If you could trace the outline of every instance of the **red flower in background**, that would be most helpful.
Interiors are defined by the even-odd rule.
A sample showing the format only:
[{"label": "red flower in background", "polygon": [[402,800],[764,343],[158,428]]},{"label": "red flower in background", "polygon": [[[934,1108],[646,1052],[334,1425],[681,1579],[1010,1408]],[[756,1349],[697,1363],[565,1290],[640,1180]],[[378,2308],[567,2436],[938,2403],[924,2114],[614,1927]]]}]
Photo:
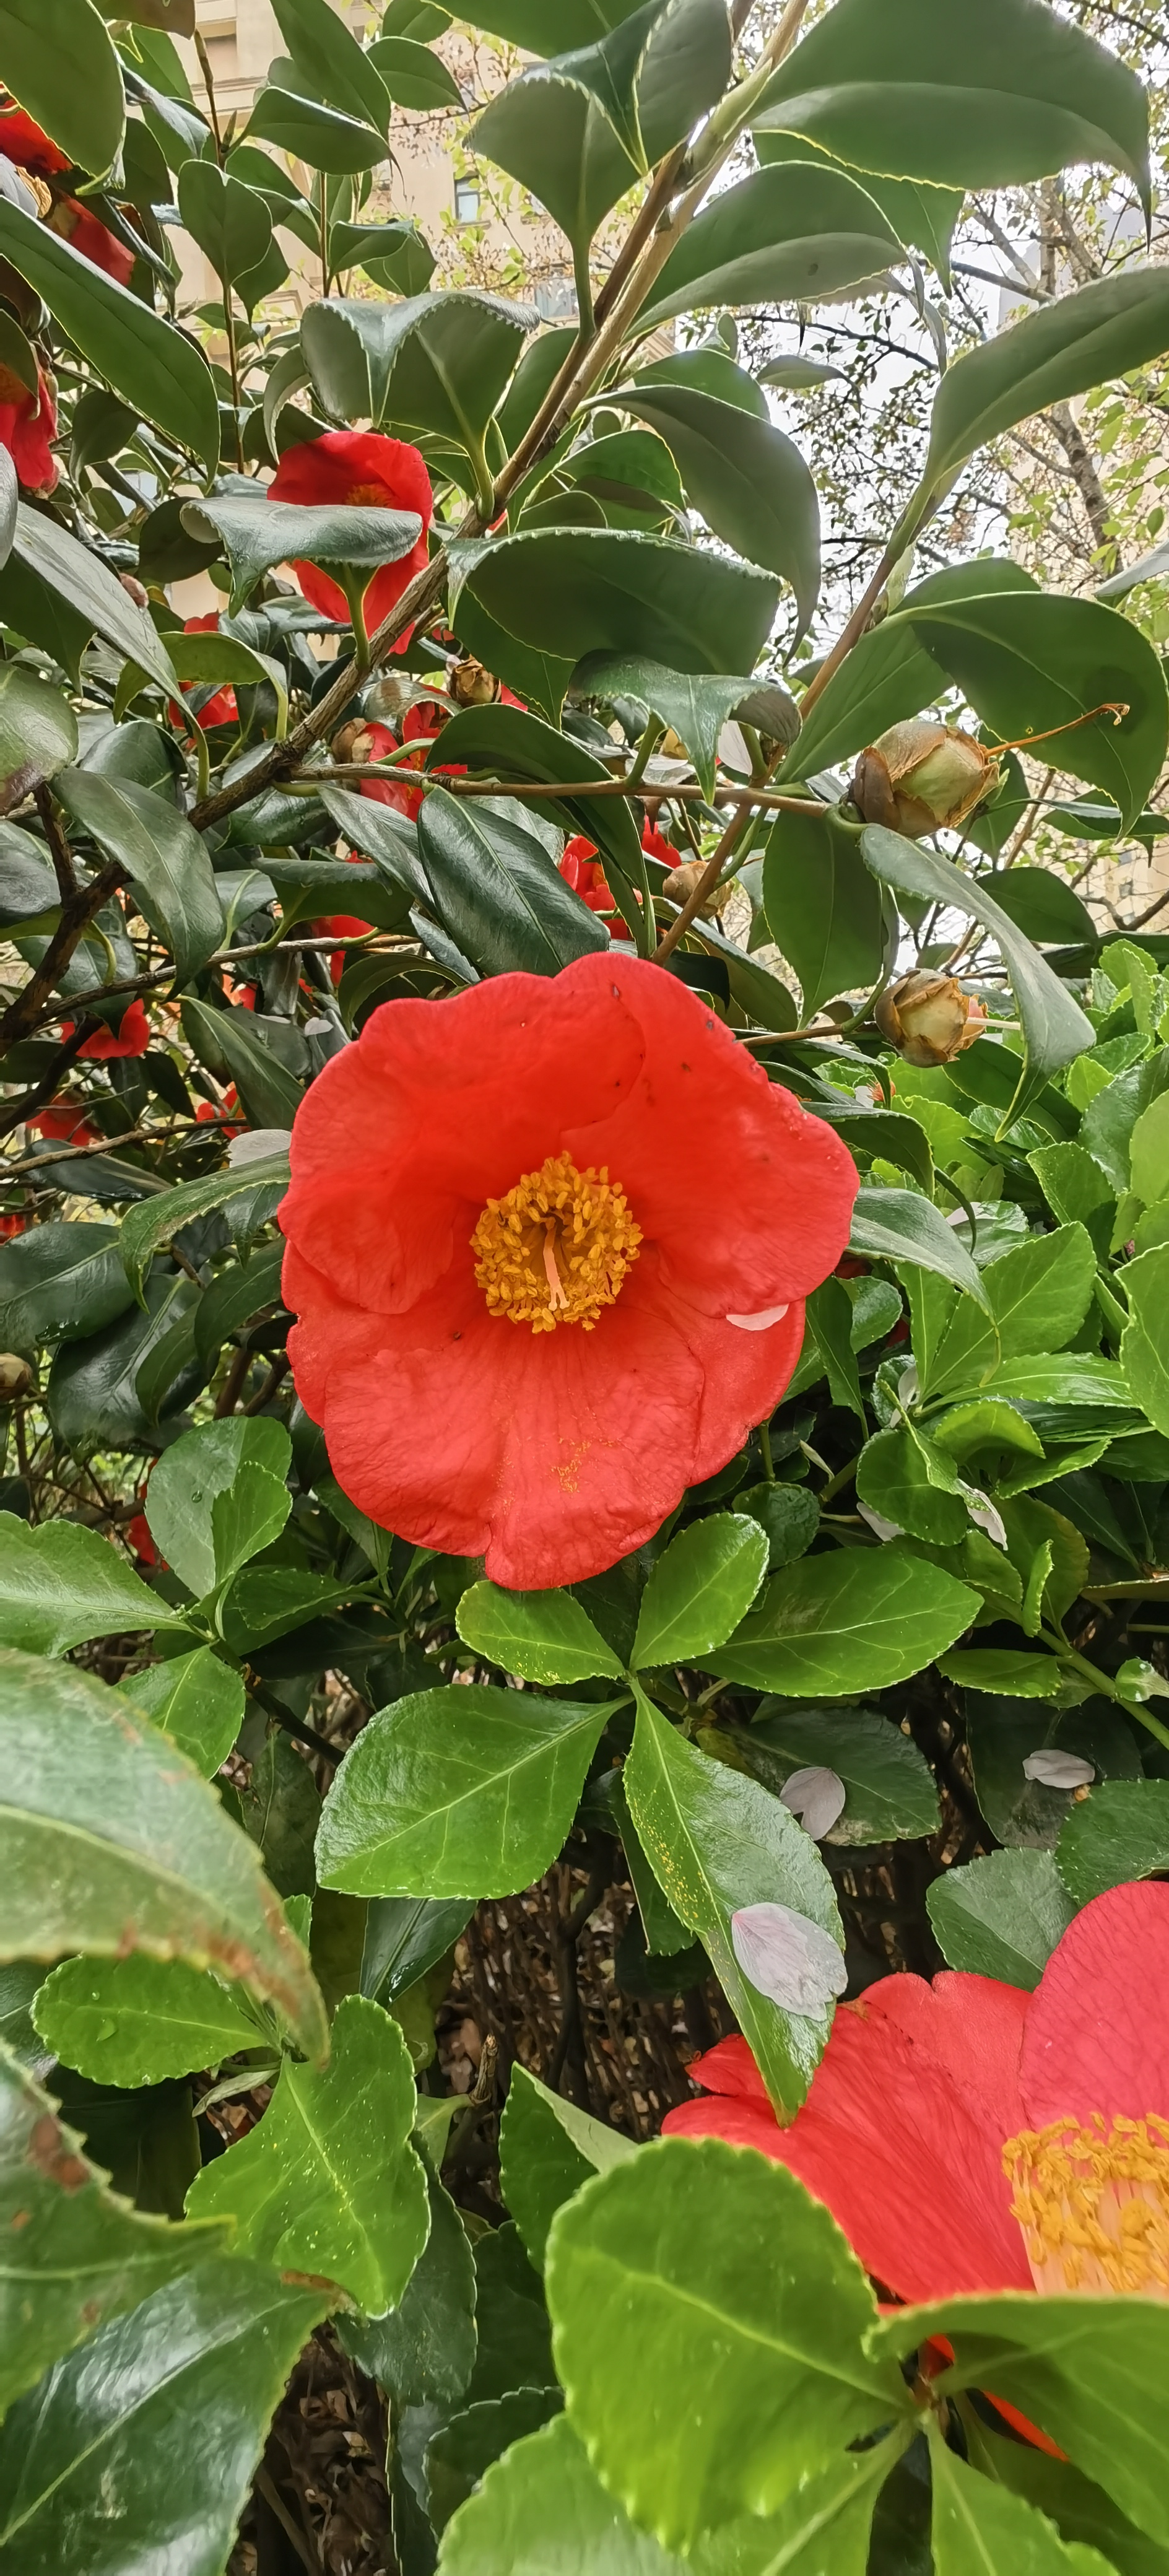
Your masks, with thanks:
[{"label": "red flower in background", "polygon": [[[376,570],[365,592],[363,606],[369,632],[381,624],[428,558],[426,533],[433,513],[433,494],[423,458],[414,446],[375,432],[334,431],[287,448],[267,492],[272,500],[308,506],[361,506],[418,512],[422,520],[422,533],[408,556]],[[327,617],[347,621],[350,612],[344,592],[329,576],[310,563],[297,561],[292,566],[305,597]],[[394,651],[403,651],[413,631],[412,625],[396,640]]]},{"label": "red flower in background", "polygon": [[34,394],[14,371],[0,364],[0,442],[12,456],[18,479],[25,489],[39,495],[49,495],[55,488],[60,474],[51,444],[57,433],[57,415],[49,378],[38,368],[38,391]]},{"label": "red flower in background", "polygon": [[910,1974],[884,1978],[838,2012],[806,2103],[788,2128],[780,2128],[745,2040],[725,2039],[690,2069],[709,2095],[670,2112],[662,2126],[672,2136],[716,2135],[782,2162],[830,2209],[868,2272],[901,2300],[927,2303],[963,2294],[1035,2289],[1169,2297],[1169,2024],[1162,2005],[1169,1973],[1169,1886],[1152,1882],[1120,1886],[1087,1904],[1063,1935],[1033,1995],[978,1975],[945,1972],[930,1983]]},{"label": "red flower in background", "polygon": [[[147,1051],[152,1034],[142,998],[134,998],[124,1012],[118,1030],[102,1026],[78,1050],[78,1059],[103,1061],[118,1058],[139,1057]],[[76,1024],[72,1020],[62,1023],[62,1035],[65,1039],[72,1034]]]},{"label": "red flower in background", "polygon": [[401,999],[372,1012],[358,1041],[326,1065],[298,1111],[291,1144],[292,1183],[279,1215],[287,1240],[282,1294],[299,1319],[288,1343],[298,1395],[326,1436],[334,1473],[363,1512],[410,1541],[465,1555],[485,1553],[488,1573],[507,1586],[549,1587],[597,1573],[653,1534],[689,1484],[716,1472],[781,1398],[800,1352],[804,1297],[827,1276],[847,1240],[858,1176],[843,1145],[761,1070],[682,983],[648,962],[592,953],[551,979],[505,974],[439,1003]]},{"label": "red flower in background", "polygon": [[677,866],[680,855],[679,850],[654,826],[646,820],[642,833],[642,848],[671,870]]},{"label": "red flower in background", "polygon": [[134,253],[102,224],[89,207],[72,198],[58,201],[47,221],[49,227],[74,250],[124,288],[129,289],[135,265]]},{"label": "red flower in background", "polygon": [[12,101],[4,96],[0,101],[0,151],[17,166],[45,179],[70,168],[69,159],[36,122]]},{"label": "red flower in background", "polygon": [[218,1122],[226,1138],[245,1131],[246,1121],[241,1117],[233,1121],[230,1116],[224,1117],[223,1112],[232,1113],[238,1111],[240,1105],[235,1085],[229,1083],[219,1104],[205,1099],[197,1103],[195,1114],[197,1123]]},{"label": "red flower in background", "polygon": [[[205,731],[219,725],[234,723],[239,719],[235,688],[229,684],[216,691],[200,711],[198,722]],[[183,624],[185,633],[219,632],[219,615],[217,611],[189,618]],[[195,682],[182,683],[184,694],[188,694]]]},{"label": "red flower in background", "polygon": [[151,1570],[161,1562],[145,1513],[139,1511],[127,1522],[125,1529],[125,1537],[139,1564],[146,1570]]},{"label": "red flower in background", "polygon": [[558,865],[559,872],[569,886],[593,912],[604,915],[615,915],[615,902],[597,854],[597,846],[581,834],[568,840]]},{"label": "red flower in background", "polygon": [[25,1122],[26,1129],[48,1140],[67,1140],[79,1146],[96,1144],[102,1141],[98,1132],[86,1122],[84,1105],[62,1097],[30,1115]]},{"label": "red flower in background", "polygon": [[18,1236],[28,1229],[31,1220],[26,1216],[16,1213],[0,1215],[0,1240],[10,1240]]}]

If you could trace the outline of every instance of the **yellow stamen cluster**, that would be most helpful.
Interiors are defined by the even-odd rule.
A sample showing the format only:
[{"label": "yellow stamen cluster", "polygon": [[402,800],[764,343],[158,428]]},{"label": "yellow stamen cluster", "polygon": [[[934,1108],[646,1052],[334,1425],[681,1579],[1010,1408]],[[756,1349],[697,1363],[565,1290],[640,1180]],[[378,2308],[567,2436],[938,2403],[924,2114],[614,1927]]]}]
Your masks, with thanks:
[{"label": "yellow stamen cluster", "polygon": [[1169,2121],[1153,2113],[1140,2120],[1094,2114],[1087,2128],[1067,2118],[1008,2140],[1003,2149],[1003,2168],[1013,2188],[1012,2212],[1022,2227],[1036,2290],[1047,2293],[1070,2291],[1169,2299]]},{"label": "yellow stamen cluster", "polygon": [[559,1323],[578,1323],[587,1331],[593,1328],[603,1308],[614,1303],[642,1239],[622,1189],[609,1181],[607,1167],[580,1172],[567,1153],[547,1158],[539,1171],[526,1174],[501,1198],[488,1201],[471,1238],[477,1282],[484,1291],[490,1313],[549,1332]]}]

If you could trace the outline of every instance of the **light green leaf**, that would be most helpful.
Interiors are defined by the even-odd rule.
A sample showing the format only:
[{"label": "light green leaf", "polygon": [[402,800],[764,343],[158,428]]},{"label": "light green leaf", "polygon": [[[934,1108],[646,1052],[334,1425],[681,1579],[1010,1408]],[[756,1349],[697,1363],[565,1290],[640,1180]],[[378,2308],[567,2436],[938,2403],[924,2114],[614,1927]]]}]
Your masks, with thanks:
[{"label": "light green leaf", "polygon": [[282,1422],[239,1415],[200,1425],[167,1449],[154,1465],[147,1494],[146,1516],[160,1552],[197,1600],[230,1580],[244,1564],[280,1535],[292,1504],[287,1482],[292,1456],[291,1440]]},{"label": "light green leaf", "polygon": [[717,1512],[679,1532],[654,1565],[642,1601],[631,1660],[635,1668],[693,1662],[720,1645],[747,1612],[766,1570],[769,1552],[766,1537],[758,1522],[746,1515]]},{"label": "light green leaf", "polygon": [[1162,1245],[1127,1263],[1122,1274],[1130,1315],[1121,1339],[1121,1363],[1133,1397],[1158,1432],[1169,1432],[1169,1245]]},{"label": "light green leaf", "polygon": [[[431,2230],[397,2307],[381,2318],[363,2322],[342,2315],[335,2326],[343,2347],[400,2407],[433,2406],[448,2409],[462,2399],[474,2368],[477,2346],[475,2317],[476,2277],[471,2248],[459,2211],[430,2168],[426,2172]],[[452,2107],[440,2099],[428,2106],[439,2113]]]},{"label": "light green leaf", "polygon": [[238,613],[260,576],[278,563],[302,559],[329,565],[351,565],[370,574],[381,565],[399,560],[413,549],[422,527],[417,513],[357,505],[308,507],[243,495],[210,496],[183,504],[183,523],[188,533],[206,542],[218,538],[227,554],[232,573],[231,612]]},{"label": "light green leaf", "polygon": [[752,668],[772,627],[779,587],[772,576],[671,539],[606,529],[579,528],[522,532],[492,540],[451,540],[452,616],[458,620],[458,596],[465,586],[496,623],[522,642],[577,661],[593,651],[645,653],[681,672],[703,673]]},{"label": "light green leaf", "polygon": [[1162,354],[1169,344],[1169,280],[1156,268],[1139,268],[1097,280],[1057,299],[960,357],[942,378],[934,402],[925,478],[933,486],[952,475],[967,457],[1018,422],[1131,371]]},{"label": "light green leaf", "polygon": [[198,1216],[209,1214],[244,1194],[268,1185],[284,1189],[288,1180],[288,1153],[283,1151],[234,1169],[229,1166],[210,1176],[148,1199],[128,1211],[121,1228],[121,1252],[126,1274],[139,1299],[155,1253],[167,1247],[175,1233]]},{"label": "light green leaf", "polygon": [[938,1798],[932,1774],[919,1749],[887,1717],[863,1708],[781,1708],[763,1711],[741,1738],[741,1750],[765,1785],[778,1794],[794,1770],[822,1765],[836,1773],[846,1791],[845,1809],[824,1838],[831,1846],[843,1848],[928,1836],[938,1828]]},{"label": "light green leaf", "polygon": [[679,1919],[702,1940],[781,2115],[790,2118],[802,2103],[829,2033],[831,2005],[813,2014],[792,2013],[772,2002],[749,1981],[740,1966],[731,1937],[731,1915],[760,1903],[781,1903],[839,1942],[842,1936],[831,1881],[815,1847],[782,1803],[736,1769],[712,1760],[688,1743],[640,1693],[634,1745],[624,1767],[623,1783],[636,1832],[662,1890]]},{"label": "light green leaf", "polygon": [[673,454],[691,500],[714,533],[748,561],[766,567],[791,584],[795,595],[799,633],[803,633],[814,612],[820,584],[819,510],[812,474],[796,445],[772,423],[690,387],[660,385],[621,396],[621,408],[656,428]]},{"label": "light green leaf", "polygon": [[[150,2295],[130,2314],[108,2322],[8,2415],[0,2435],[0,2566],[4,2576],[61,2576],[63,2531],[76,2567],[89,2576],[126,2576],[129,2564],[181,2567],[193,2576],[210,2576],[224,2567],[275,2408],[299,2352],[330,2305],[321,2291],[281,2281],[259,2265],[226,2257],[196,2259],[182,2277]],[[208,2442],[189,2438],[193,2425],[215,2429]]]},{"label": "light green leaf", "polygon": [[922,1373],[923,1390],[931,1396],[977,1389],[1017,1359],[1054,1354],[1076,1334],[1090,1306],[1096,1275],[1096,1254],[1088,1231],[1077,1221],[1048,1233],[1027,1236],[981,1272],[989,1313],[981,1313],[969,1298],[958,1298]]},{"label": "light green leaf", "polygon": [[500,2132],[501,2180],[505,2204],[518,2226],[531,2262],[542,2269],[549,2230],[557,2210],[596,2172],[606,2172],[638,2154],[633,2142],[552,2091],[518,2061],[512,2068]]},{"label": "light green leaf", "polygon": [[239,2248],[281,2270],[324,2275],[338,2282],[367,2314],[376,2318],[398,2304],[428,2234],[429,2218],[425,2170],[410,2140],[416,2097],[410,2054],[397,2023],[375,2003],[352,1994],[341,2001],[333,2021],[331,2057],[321,2072],[287,2059],[268,2111],[247,2136],[203,2170],[187,2197],[191,2216],[234,2216]]},{"label": "light green leaf", "polygon": [[1060,1880],[1073,1906],[1082,1906],[1113,1887],[1157,1875],[1169,1868],[1169,1781],[1154,1778],[1102,1780],[1082,1803],[1071,1808],[1060,1832],[1055,1858]]},{"label": "light green leaf", "polygon": [[945,1872],[927,1890],[927,1907],[935,1934],[949,1966],[1032,1991],[1075,1910],[1061,1886],[1053,1855],[1045,1850],[1016,1849],[996,1852]]},{"label": "light green leaf", "polygon": [[[103,379],[143,418],[168,434],[180,447],[201,457],[211,475],[219,454],[219,418],[213,378],[195,343],[73,249],[55,233],[7,200],[0,202],[0,252],[43,299],[55,319]],[[41,530],[53,525],[23,503],[17,517],[33,517]],[[56,529],[56,541],[77,545]]]},{"label": "light green leaf", "polygon": [[264,198],[237,177],[225,176],[213,161],[193,159],[183,164],[178,175],[178,202],[184,226],[202,251],[226,288],[245,276],[265,258],[272,240],[272,218]]},{"label": "light green leaf", "polygon": [[282,2011],[308,2054],[323,2054],[328,2042],[322,2006],[304,1951],[292,1937],[249,1841],[228,1818],[215,1794],[148,1722],[136,1723],[124,1697],[79,1671],[7,1651],[0,1656],[0,1777],[5,1782],[0,1808],[5,1855],[5,1906],[0,1936],[5,1956],[53,1960],[73,1951],[120,1957],[131,1946],[159,1959],[180,1958],[246,1984]]},{"label": "light green leaf", "polygon": [[441,56],[413,37],[404,35],[383,35],[367,48],[367,59],[377,71],[392,102],[423,112],[442,108],[463,111],[463,95]]},{"label": "light green leaf", "polygon": [[85,768],[70,768],[57,777],[56,792],[68,813],[96,842],[103,855],[122,868],[135,889],[139,909],[171,949],[177,982],[185,982],[216,950],[224,938],[223,914],[206,846],[183,814],[165,797],[125,780],[103,776]]},{"label": "light green leaf", "polygon": [[1054,1656],[1011,1649],[975,1648],[938,1656],[939,1671],[965,1689],[1022,1698],[1043,1698],[1056,1696],[1062,1686],[1062,1669]]},{"label": "light green leaf", "polygon": [[875,2315],[872,2291],[832,2218],[783,2167],[708,2139],[647,2146],[632,2163],[590,2183],[557,2215],[550,2238],[546,2274],[557,2361],[571,2421],[613,2494],[668,2547],[692,2548],[704,2530],[748,2512],[771,2513],[850,2442],[904,2412],[909,2402],[896,2370],[865,2363],[861,2340]]},{"label": "light green leaf", "polygon": [[34,2024],[53,2056],[96,2083],[130,2087],[153,2084],[203,2068],[215,2068],[226,2056],[259,2046],[270,2034],[215,1977],[180,1960],[157,1960],[140,1954],[124,1959],[72,1958],[53,1971],[39,1990],[33,2006]]},{"label": "light green leaf", "polygon": [[128,1700],[170,1739],[204,1777],[212,1777],[235,1742],[244,1716],[245,1693],[242,1677],[206,1646],[153,1666],[131,1676],[122,1686]]},{"label": "light green leaf", "polygon": [[320,1883],[364,1895],[501,1896],[530,1885],[556,1855],[570,1827],[589,1761],[611,1712],[608,1704],[555,1701],[473,1685],[409,1695],[373,1716],[345,1757],[325,1802],[316,1851]]},{"label": "light green leaf", "polygon": [[968,2465],[937,2438],[930,2445],[933,2479],[932,2547],[936,2576],[1114,2576],[1106,2561],[1091,2549],[1068,2551],[1055,2523],[1022,2499]]},{"label": "light green leaf", "polygon": [[850,1238],[850,1250],[863,1256],[887,1259],[933,1272],[965,1290],[981,1307],[989,1305],[984,1281],[969,1253],[937,1208],[918,1192],[862,1185],[855,1200]]},{"label": "light green leaf", "polygon": [[6,0],[0,16],[0,82],[63,151],[68,161],[98,177],[104,175],[119,158],[125,126],[125,101],[118,58],[103,19],[88,0]]},{"label": "light green leaf", "polygon": [[875,1548],[857,1547],[803,1559],[771,1578],[761,1602],[712,1660],[725,1678],[795,1698],[813,1698],[884,1688],[921,1670],[951,1645],[976,1616],[980,1597],[968,1587],[896,1543]]},{"label": "light green leaf", "polygon": [[641,2576],[685,2576],[686,2567],[703,2568],[701,2557],[685,2562],[663,2551],[651,2534],[631,2524],[621,2507],[600,2483],[566,2415],[516,2443],[488,2468],[481,2485],[445,2526],[438,2558],[439,2576],[548,2576],[558,2561],[566,2576]]},{"label": "light green leaf", "polygon": [[717,196],[688,224],[638,316],[639,327],[653,326],[678,313],[707,307],[817,301],[901,262],[902,243],[860,180],[812,159],[760,170]]},{"label": "light green leaf", "polygon": [[0,2045],[0,2413],[104,2320],[139,2303],[150,2292],[223,2242],[223,2230],[200,2229],[196,2237],[155,2217],[141,2215],[109,2189],[105,2178],[83,2155],[81,2138],[58,2121],[54,2103],[22,2070],[8,2048]]},{"label": "light green leaf", "polygon": [[143,1627],[166,1627],[183,1615],[148,1589],[114,1545],[83,1525],[57,1518],[35,1527],[11,1514],[0,1512],[0,1643],[29,1655],[61,1656],[90,1638]]},{"label": "light green leaf", "polygon": [[970,1525],[965,1498],[954,1462],[915,1426],[904,1423],[880,1431],[866,1443],[856,1470],[857,1497],[886,1521],[913,1535],[944,1547],[959,1544]]},{"label": "light green leaf", "polygon": [[577,1601],[566,1591],[508,1592],[487,1581],[480,1581],[463,1594],[456,1613],[457,1632],[469,1646],[505,1671],[541,1684],[573,1683],[597,1675],[622,1679],[625,1670]]}]

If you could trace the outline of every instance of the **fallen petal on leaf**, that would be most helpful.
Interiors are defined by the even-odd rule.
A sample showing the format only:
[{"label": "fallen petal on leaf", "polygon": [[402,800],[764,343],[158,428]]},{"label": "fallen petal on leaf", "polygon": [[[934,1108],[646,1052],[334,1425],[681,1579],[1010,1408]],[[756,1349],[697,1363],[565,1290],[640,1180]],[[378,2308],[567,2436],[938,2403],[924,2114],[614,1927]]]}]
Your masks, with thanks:
[{"label": "fallen petal on leaf", "polygon": [[814,1842],[823,1839],[840,1816],[846,1801],[846,1789],[838,1774],[826,1766],[806,1766],[791,1774],[780,1793],[781,1800],[800,1821]]},{"label": "fallen petal on leaf", "polygon": [[731,1918],[732,1943],[739,1966],[752,1985],[784,2010],[806,2016],[819,2013],[831,1999],[843,1992],[848,1978],[843,1954],[832,1937],[813,1921],[778,1903],[766,1902],[738,1910]]}]

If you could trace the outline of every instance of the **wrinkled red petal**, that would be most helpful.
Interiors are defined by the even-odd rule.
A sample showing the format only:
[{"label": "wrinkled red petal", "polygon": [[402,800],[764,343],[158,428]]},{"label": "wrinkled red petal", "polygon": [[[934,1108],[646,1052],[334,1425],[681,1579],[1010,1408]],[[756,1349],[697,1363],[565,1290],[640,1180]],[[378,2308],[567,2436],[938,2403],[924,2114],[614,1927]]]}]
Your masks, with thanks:
[{"label": "wrinkled red petal", "polygon": [[1088,1903],[1065,1931],[1031,1999],[1021,2057],[1020,2086],[1028,2123],[1040,2127],[1068,2115],[1085,2125],[1094,2114],[1139,2120],[1151,2113],[1169,2116],[1169,2026],[1162,2006],[1169,1983],[1169,1885],[1154,1881],[1123,1884]]}]

